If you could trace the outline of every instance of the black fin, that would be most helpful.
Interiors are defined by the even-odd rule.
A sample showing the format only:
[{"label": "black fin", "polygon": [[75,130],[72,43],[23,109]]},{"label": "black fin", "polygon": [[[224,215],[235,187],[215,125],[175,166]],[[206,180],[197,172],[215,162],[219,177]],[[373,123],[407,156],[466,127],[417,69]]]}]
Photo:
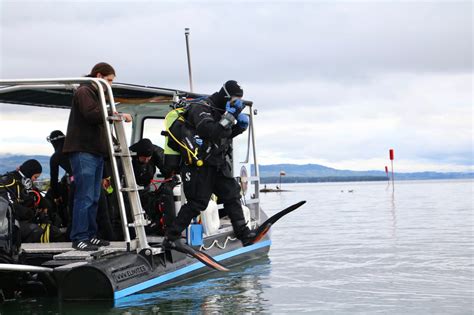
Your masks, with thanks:
[{"label": "black fin", "polygon": [[225,272],[229,271],[229,269],[219,263],[213,258],[202,251],[196,250],[190,246],[184,243],[179,240],[177,240],[173,242],[174,246],[170,249],[173,249],[189,255],[195,258],[201,262],[209,267],[219,271],[225,271]]},{"label": "black fin", "polygon": [[273,224],[277,222],[280,218],[289,213],[297,209],[301,206],[307,202],[305,201],[301,201],[297,203],[280,211],[269,218],[263,223],[255,230],[255,235],[256,236],[245,245],[250,245],[255,243],[261,240],[268,232]]}]

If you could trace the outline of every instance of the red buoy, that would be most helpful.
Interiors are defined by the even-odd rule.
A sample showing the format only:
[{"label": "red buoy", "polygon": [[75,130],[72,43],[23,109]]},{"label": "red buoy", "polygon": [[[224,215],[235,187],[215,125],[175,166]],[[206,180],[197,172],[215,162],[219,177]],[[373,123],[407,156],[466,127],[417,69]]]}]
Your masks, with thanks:
[{"label": "red buoy", "polygon": [[[392,183],[392,187],[394,191],[394,171],[393,167],[394,153],[394,149],[389,149],[389,155],[391,162]],[[386,170],[387,172],[387,168],[386,166]]]}]

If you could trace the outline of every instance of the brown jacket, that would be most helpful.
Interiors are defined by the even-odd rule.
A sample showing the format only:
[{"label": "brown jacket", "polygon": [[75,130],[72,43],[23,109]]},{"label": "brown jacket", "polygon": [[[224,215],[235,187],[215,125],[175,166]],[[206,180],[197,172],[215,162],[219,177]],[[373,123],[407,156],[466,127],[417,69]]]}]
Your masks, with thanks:
[{"label": "brown jacket", "polygon": [[105,130],[103,118],[100,106],[99,98],[97,90],[91,84],[82,84],[77,90],[74,95],[68,123],[67,132],[63,149],[63,153],[81,152],[85,152],[103,156],[108,156]]}]

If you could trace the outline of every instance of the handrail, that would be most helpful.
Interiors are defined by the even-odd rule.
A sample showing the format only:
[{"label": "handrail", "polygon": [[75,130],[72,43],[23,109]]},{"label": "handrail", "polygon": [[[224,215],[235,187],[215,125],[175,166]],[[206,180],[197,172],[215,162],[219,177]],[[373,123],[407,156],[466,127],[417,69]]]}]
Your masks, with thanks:
[{"label": "handrail", "polygon": [[[123,141],[119,141],[120,149],[122,152],[122,166],[124,169],[126,183],[128,188],[133,188],[133,191],[128,191],[128,198],[133,215],[133,224],[139,244],[139,249],[149,248],[144,226],[147,224],[143,211],[137,189],[138,187],[133,171],[131,155],[125,137],[123,126],[118,126],[122,134],[117,136]],[[103,92],[99,94],[103,105],[103,113],[107,132],[110,158],[112,165],[112,169],[114,176],[114,182],[119,189],[117,189],[117,194],[122,201],[123,207],[120,212],[122,217],[122,222],[127,222],[123,197],[121,193],[122,189],[119,176],[117,162],[114,156],[115,151],[110,126],[107,121],[107,115],[108,115],[106,106],[105,95]],[[112,116],[116,113],[116,109],[111,85],[103,79],[98,79],[107,89],[110,96],[109,98],[111,113]],[[124,234],[126,241],[130,242],[130,238],[128,230],[128,224],[123,224]],[[120,143],[124,141],[126,143]]]},{"label": "handrail", "polygon": [[[110,114],[113,115],[116,111],[112,88],[106,80],[100,78],[82,77],[80,78],[71,78],[53,79],[49,78],[43,79],[32,79],[0,80],[0,93],[18,90],[30,89],[34,87],[39,88],[65,88],[73,84],[90,83],[98,88],[99,96],[107,139],[108,150],[112,167],[112,173],[117,195],[125,242],[130,245],[131,241],[129,232],[124,199],[122,193],[122,184],[121,186],[117,162],[114,156],[115,151],[114,147],[112,131],[109,121],[108,122],[109,113],[105,96],[104,87],[106,88],[109,96],[110,106]],[[144,227],[141,225],[145,222],[141,208],[141,204],[136,192],[136,196],[132,196],[132,192],[129,192],[129,199],[131,207],[134,213],[134,224],[140,249],[149,247],[147,241]],[[126,176],[128,187],[137,187],[134,176]],[[121,147],[126,153],[129,153],[127,143],[120,143]],[[131,165],[131,158],[129,154],[128,157],[122,157],[128,159],[128,165]]]},{"label": "handrail", "polygon": [[[250,131],[252,138],[253,159],[255,171],[255,177],[260,178],[259,173],[259,166],[257,158],[256,145],[255,133],[254,112],[253,108],[250,108],[250,127],[251,125]],[[261,200],[260,199],[259,195],[260,193],[260,183],[261,182],[257,181],[254,183],[255,191],[255,199]],[[260,205],[257,210],[257,214],[256,221],[259,222],[260,220],[260,210],[261,212]]]},{"label": "handrail", "polygon": [[125,208],[125,204],[124,199],[122,193],[122,186],[120,180],[120,176],[118,171],[118,167],[116,159],[114,157],[114,152],[115,152],[113,144],[112,134],[109,122],[106,120],[109,115],[107,111],[107,105],[103,88],[102,84],[107,87],[109,95],[111,111],[111,116],[116,111],[115,108],[114,100],[112,91],[106,80],[102,79],[94,79],[99,88],[99,94],[100,100],[102,107],[102,113],[104,120],[104,125],[106,129],[107,139],[108,148],[112,171],[112,175],[116,189],[115,188],[116,195],[118,199],[119,208],[119,212],[121,217],[122,225],[125,241],[126,243],[130,244],[130,236],[128,228],[128,223]]}]

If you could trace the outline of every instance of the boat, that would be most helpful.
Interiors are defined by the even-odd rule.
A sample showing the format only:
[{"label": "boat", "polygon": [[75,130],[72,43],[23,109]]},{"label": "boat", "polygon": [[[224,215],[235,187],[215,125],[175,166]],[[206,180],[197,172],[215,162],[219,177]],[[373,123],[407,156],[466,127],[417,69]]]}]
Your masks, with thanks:
[{"label": "boat", "polygon": [[266,193],[269,192],[287,192],[290,190],[283,190],[278,187],[280,186],[276,186],[276,188],[267,188],[265,184],[264,188],[260,189],[260,192]]},{"label": "boat", "polygon": [[[62,300],[118,300],[139,293],[152,292],[207,273],[218,272],[188,253],[175,250],[164,249],[161,245],[164,237],[145,234],[145,227],[148,223],[136,192],[140,189],[130,174],[130,158],[129,144],[139,141],[144,134],[153,134],[153,142],[158,141],[164,128],[164,118],[177,102],[183,99],[196,99],[207,95],[174,89],[123,83],[115,83],[109,87],[102,78],[71,78],[0,80],[0,102],[17,105],[64,109],[70,108],[74,91],[81,83],[89,83],[98,87],[109,146],[109,154],[112,158],[113,175],[120,212],[124,240],[99,249],[95,252],[74,251],[70,243],[22,243],[18,263],[10,264],[0,264],[0,302],[14,298],[21,292],[22,296],[52,296]],[[218,209],[222,206],[210,203],[209,209],[201,214],[203,235],[194,240],[188,228],[187,246],[228,268],[267,255],[271,245],[270,232],[256,243],[244,247],[235,237],[229,220],[219,218]],[[242,188],[242,204],[250,227],[256,230],[268,217],[261,208],[259,195],[260,183],[255,136],[255,113],[252,101],[245,101],[245,113],[250,117],[250,125],[246,132],[234,140],[232,161],[233,171]],[[122,121],[109,114],[117,111],[131,114],[134,120],[131,130],[126,131]],[[174,188],[176,210],[184,201],[182,189],[180,185]],[[126,180],[122,188],[117,160],[123,163]],[[127,221],[126,208],[133,212],[131,223]],[[136,237],[130,238],[129,227],[134,227]]]}]

